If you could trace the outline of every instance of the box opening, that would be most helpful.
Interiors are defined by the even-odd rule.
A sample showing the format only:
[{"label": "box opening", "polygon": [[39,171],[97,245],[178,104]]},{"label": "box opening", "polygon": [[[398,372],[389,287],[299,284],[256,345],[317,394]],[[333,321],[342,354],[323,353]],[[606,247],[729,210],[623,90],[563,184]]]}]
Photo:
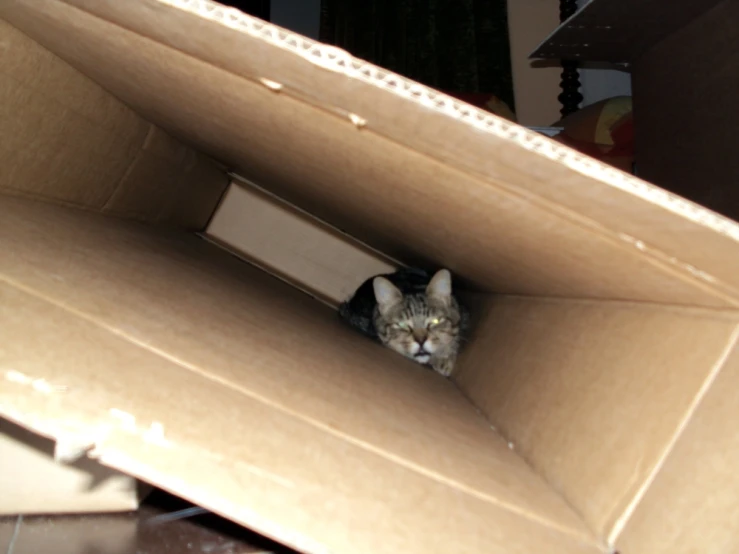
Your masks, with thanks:
[{"label": "box opening", "polygon": [[[207,1],[144,0],[134,3],[73,0],[32,3],[16,0],[0,8],[13,59],[40,60],[60,73],[69,89],[54,87],[55,74],[39,72],[28,78],[24,64],[9,65],[11,98],[26,111],[58,113],[64,132],[38,117],[40,144],[32,159],[15,159],[14,175],[26,176],[63,141],[79,145],[45,187],[25,188],[4,180],[0,224],[0,325],[24,340],[9,341],[2,351],[8,366],[28,379],[7,384],[1,415],[45,436],[89,441],[91,457],[306,552],[435,551],[458,548],[471,552],[609,552],[733,349],[737,338],[737,225],[538,136],[335,52]],[[340,324],[331,306],[359,281],[396,262],[449,267],[465,288],[475,315],[474,331],[451,380],[444,379],[368,341]],[[244,187],[253,233],[231,251],[244,251],[251,265],[198,235],[210,220],[211,240],[224,244],[224,226],[213,232],[238,189],[226,189],[232,173],[243,175],[270,193],[262,196]],[[91,156],[90,119],[113,144]],[[112,159],[120,165],[115,186],[104,188]],[[128,135],[126,157],[116,149]],[[40,378],[52,388],[32,389]]]}]

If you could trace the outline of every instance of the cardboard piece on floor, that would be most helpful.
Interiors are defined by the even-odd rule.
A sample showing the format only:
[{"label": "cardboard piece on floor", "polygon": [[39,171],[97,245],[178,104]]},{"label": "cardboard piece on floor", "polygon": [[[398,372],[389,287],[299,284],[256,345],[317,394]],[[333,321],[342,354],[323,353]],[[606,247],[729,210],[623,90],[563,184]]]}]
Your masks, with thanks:
[{"label": "cardboard piece on floor", "polygon": [[[136,510],[143,495],[135,479],[118,471],[113,470],[85,456],[86,444],[65,443],[64,438],[54,441],[36,435],[5,420],[0,420],[0,489],[3,493],[0,503],[0,515],[119,512]],[[19,372],[5,374],[6,379],[22,382],[25,376]],[[55,449],[66,449],[63,453],[58,451],[55,462]],[[43,388],[44,384],[37,381],[36,386]]]}]

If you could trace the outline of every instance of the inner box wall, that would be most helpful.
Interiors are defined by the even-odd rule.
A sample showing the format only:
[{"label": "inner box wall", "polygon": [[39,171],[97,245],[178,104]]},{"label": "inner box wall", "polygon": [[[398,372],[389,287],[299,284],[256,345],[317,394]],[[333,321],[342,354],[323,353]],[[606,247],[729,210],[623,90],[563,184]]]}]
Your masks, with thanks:
[{"label": "inner box wall", "polygon": [[[636,303],[508,296],[465,292],[463,296],[472,309],[476,328],[460,359],[453,381],[510,443],[513,448],[538,470],[585,518],[589,525],[605,537],[659,466],[689,414],[697,389],[714,374],[738,321],[734,313]],[[343,253],[334,257],[322,251],[317,258],[319,271],[302,272],[292,264],[293,251],[304,239],[305,231],[290,233],[286,219],[299,217],[285,210],[271,221],[247,217],[262,205],[249,206],[251,196],[244,192],[226,199],[222,207],[230,224],[219,223],[214,230],[220,239],[240,250],[249,249],[247,260],[262,255],[278,261],[277,273],[291,275],[287,280],[307,291],[337,279],[345,282],[334,286],[335,293],[350,291],[369,276],[388,270],[378,256],[374,265],[361,263],[367,253],[346,237],[341,249],[326,241],[327,249]],[[257,221],[272,228],[286,230],[280,244],[271,242],[268,248],[255,239],[262,232],[253,228]],[[246,216],[242,221],[236,216],[241,208]],[[344,297],[334,293],[334,305]],[[355,255],[360,263],[347,262]]]},{"label": "inner box wall", "polygon": [[4,278],[77,313],[133,343],[179,361],[185,371],[194,372],[309,424],[314,428],[491,503],[583,536],[588,534],[575,514],[508,446],[450,381],[368,340],[345,327],[330,308],[197,237],[180,232],[156,231],[148,226],[3,198],[0,207],[6,215],[0,223],[0,246],[6,254],[0,262],[0,272]]}]

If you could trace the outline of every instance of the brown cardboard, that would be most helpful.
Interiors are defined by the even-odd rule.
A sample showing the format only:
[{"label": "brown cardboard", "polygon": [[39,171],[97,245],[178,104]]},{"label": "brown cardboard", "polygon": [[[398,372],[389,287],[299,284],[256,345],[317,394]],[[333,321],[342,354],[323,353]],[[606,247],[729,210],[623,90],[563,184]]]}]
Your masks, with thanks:
[{"label": "brown cardboard", "polygon": [[[89,513],[132,511],[138,507],[140,499],[136,480],[124,474],[113,470],[85,457],[83,452],[79,453],[81,457],[62,463],[55,462],[55,445],[53,441],[35,435],[4,420],[0,420],[0,488],[3,492],[0,502],[0,515],[14,514]],[[19,373],[6,373],[6,377],[14,378],[18,381],[23,381],[25,376]]]},{"label": "brown cardboard", "polygon": [[[597,174],[627,190],[616,192],[619,204],[609,206],[606,222],[580,215],[539,195],[539,188],[569,182],[582,188],[562,202],[578,205],[591,198],[591,179],[555,161],[560,158],[586,174],[602,167],[573,152],[563,157],[555,143],[486,115],[487,134],[452,125],[454,119],[384,89],[377,92],[377,102],[352,90],[363,82],[316,68],[311,62],[279,48],[268,60],[264,41],[240,32],[219,33],[220,25],[175,9],[169,17],[199,25],[195,38],[178,36],[173,23],[156,27],[154,17],[136,20],[137,25],[160,35],[170,34],[187,48],[199,47],[199,56],[214,57],[221,51],[224,63],[259,64],[269,67],[269,73],[245,73],[246,79],[224,71],[55,1],[41,10],[28,12],[21,6],[12,12],[16,22],[38,32],[38,39],[55,48],[150,117],[250,175],[265,188],[392,256],[403,259],[445,259],[445,264],[487,291],[569,297],[573,295],[720,306],[730,303],[724,290],[735,290],[736,275],[725,270],[729,255],[719,249],[685,248],[705,227],[678,215],[707,218],[709,226],[731,233],[735,229],[676,198],[657,205],[665,196],[616,170],[599,169]],[[632,205],[654,217],[648,225],[677,230],[643,243],[646,223],[634,222],[636,235],[617,226]],[[135,10],[124,10],[121,3],[111,3],[108,9],[124,23],[135,19]],[[482,162],[473,172],[455,166],[490,159],[489,151],[496,150],[495,164]],[[75,48],[61,31],[65,26],[79,41],[90,40],[87,48]],[[545,158],[536,164],[523,163],[534,147]],[[355,112],[371,124],[358,128],[347,116]],[[284,85],[278,93],[261,82],[260,77]],[[141,78],[158,85],[149,89],[133,85]],[[117,72],[105,72],[104,58],[115,62]],[[481,243],[481,237],[506,236],[507,240]],[[465,221],[451,233],[443,222]],[[326,105],[340,105],[342,118],[327,110]],[[411,132],[422,121],[430,128],[427,133]],[[335,163],[322,163],[327,151],[333,152]],[[316,76],[303,77],[308,66],[317,71]],[[615,185],[598,182],[595,186],[607,190]],[[252,58],[234,54],[243,51],[255,52]],[[510,232],[515,227],[528,229],[526,233]],[[697,272],[692,257],[701,257]],[[398,244],[397,237],[402,235],[408,243]],[[684,260],[677,257],[677,251],[686,252]],[[645,205],[638,195],[654,202]],[[169,8],[155,2],[158,11]],[[89,9],[102,9],[97,1]],[[515,133],[517,140],[502,138]],[[515,271],[500,271],[507,265]]]},{"label": "brown cardboard", "polygon": [[458,384],[486,414],[501,433],[515,442],[517,448],[580,513],[597,533],[607,535],[628,508],[635,495],[645,486],[669,451],[695,401],[696,392],[713,379],[739,332],[737,314],[642,304],[502,297],[487,301],[487,309],[477,329],[478,338],[465,353],[464,364],[457,377]]},{"label": "brown cardboard", "polygon": [[[723,371],[718,374],[663,466],[624,528],[617,529],[621,534],[613,537],[624,551],[666,551],[681,554],[706,551],[721,552],[736,552],[739,546],[736,532],[739,516],[736,499],[737,481],[737,435],[735,426],[726,423],[737,420],[737,381],[739,365],[738,351],[735,346],[727,358]],[[704,530],[700,535],[690,532],[696,529]]]},{"label": "brown cardboard", "polygon": [[626,62],[630,64],[634,102],[636,165],[638,174],[645,179],[732,218],[739,219],[739,193],[735,184],[739,178],[739,163],[735,155],[734,133],[739,123],[739,111],[735,106],[735,92],[739,84],[739,55],[733,46],[739,39],[739,32],[735,23],[739,17],[739,5],[732,0],[711,0],[703,2],[680,1],[597,0],[590,3],[553,33],[534,53],[533,57],[554,58],[567,57],[590,61]]},{"label": "brown cardboard", "polygon": [[185,146],[142,118],[95,83],[84,78],[49,52],[8,24],[0,20],[3,46],[0,50],[0,116],[3,122],[3,140],[0,144],[3,167],[0,177],[0,190],[7,193],[54,201],[58,203],[153,221],[167,222],[194,229],[203,229],[228,182],[225,175],[206,157]]},{"label": "brown cardboard", "polygon": [[[488,521],[503,518],[543,540],[571,544],[557,529],[584,539],[589,534],[571,510],[490,429],[487,423],[450,383],[340,328],[334,313],[278,282],[193,238],[152,233],[148,228],[14,202],[3,211],[19,215],[10,223],[16,237],[2,246],[15,263],[4,266],[3,327],[36,339],[5,352],[22,372],[65,387],[58,400],[24,422],[42,434],[71,433],[93,446],[92,456],[109,465],[181,493],[209,508],[311,551],[307,537],[316,536],[316,519],[323,521],[322,540],[336,551],[348,551],[339,529],[357,529],[356,515],[371,509],[375,526],[425,527],[427,550],[463,533],[448,526],[473,525],[478,535],[466,547],[500,544],[502,528],[485,529]],[[42,221],[57,230],[54,248],[70,246],[55,257],[25,241],[24,220]],[[5,416],[21,419],[34,397],[19,386],[8,389],[2,400]],[[361,551],[377,551],[376,539],[386,548],[402,548],[408,536],[378,536],[370,529]],[[136,285],[134,279],[153,258],[161,261],[154,267],[160,276],[179,274],[175,281],[167,281],[154,274]],[[97,378],[103,365],[115,364],[116,385],[113,389]],[[344,348],[328,353],[319,337],[339,334]],[[214,324],[196,333],[182,326],[197,323],[187,313]],[[82,345],[91,341],[98,346],[90,360]],[[247,450],[236,437],[246,437],[260,448]],[[455,519],[435,509],[453,503]],[[417,493],[429,503],[404,507]],[[32,296],[11,286],[22,282],[36,292]],[[292,530],[289,536],[277,532],[270,520]],[[186,390],[197,391],[197,403],[188,402]],[[331,503],[320,509],[318,499],[331,497]],[[44,350],[39,342],[49,337],[56,336]],[[124,305],[133,309],[108,319]],[[253,500],[248,507],[241,502],[248,494]],[[304,519],[308,506],[316,518]],[[119,249],[101,247],[106,240]],[[42,210],[32,219],[28,210]],[[40,272],[37,263],[51,263]],[[29,264],[19,263],[21,251]],[[7,319],[12,312],[24,318]]]},{"label": "brown cardboard", "polygon": [[[337,52],[202,0],[70,1],[12,1],[0,4],[0,16],[82,72],[85,78],[54,57],[74,88],[92,79],[114,96],[101,95],[103,121],[127,105],[134,130],[151,123],[150,146],[164,160],[180,160],[180,146],[223,165],[205,167],[201,191],[178,205],[165,166],[131,174],[131,210],[81,210],[3,195],[0,199],[0,370],[0,415],[39,435],[86,450],[97,462],[149,482],[305,552],[611,552],[662,552],[658,503],[667,485],[681,507],[723,478],[721,465],[695,458],[690,431],[715,422],[712,400],[737,334],[739,225],[537,135]],[[393,261],[450,266],[461,284],[471,285],[476,327],[451,381],[410,362],[343,327],[330,306],[377,266]],[[227,194],[208,227],[212,239],[243,255],[251,265],[191,232],[190,213],[206,219],[192,198],[221,198],[222,167],[238,173],[264,190],[245,194],[239,243],[219,225],[232,205]],[[70,126],[69,164],[107,171],[115,157],[100,162],[82,126]],[[701,533],[724,545],[731,514],[701,519],[684,543],[699,544]],[[49,200],[74,184],[83,196],[100,194],[94,179],[82,185],[77,177],[47,183]],[[129,220],[160,211],[164,197],[172,202],[166,226]],[[701,472],[702,481],[688,485],[669,476],[683,466]],[[725,449],[726,427],[698,444],[715,452]],[[52,129],[39,127],[39,152],[47,155]],[[8,113],[32,114],[16,93]],[[14,142],[9,157],[21,158],[21,144]]]},{"label": "brown cardboard", "polygon": [[272,274],[277,275],[319,299],[335,307],[350,296],[368,276],[392,272],[398,265],[331,227],[260,189],[252,183],[238,180],[232,183],[210,221],[205,236]]}]

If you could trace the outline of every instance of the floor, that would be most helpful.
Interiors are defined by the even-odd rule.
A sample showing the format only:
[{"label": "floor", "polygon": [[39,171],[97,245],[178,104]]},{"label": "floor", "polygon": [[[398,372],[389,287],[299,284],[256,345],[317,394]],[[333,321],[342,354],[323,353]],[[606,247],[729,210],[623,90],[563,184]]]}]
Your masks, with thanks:
[{"label": "floor", "polygon": [[0,553],[11,554],[244,554],[298,554],[293,551],[212,514],[208,513],[185,517],[194,506],[157,490],[150,496],[136,514],[65,516],[44,516],[0,517]]}]

